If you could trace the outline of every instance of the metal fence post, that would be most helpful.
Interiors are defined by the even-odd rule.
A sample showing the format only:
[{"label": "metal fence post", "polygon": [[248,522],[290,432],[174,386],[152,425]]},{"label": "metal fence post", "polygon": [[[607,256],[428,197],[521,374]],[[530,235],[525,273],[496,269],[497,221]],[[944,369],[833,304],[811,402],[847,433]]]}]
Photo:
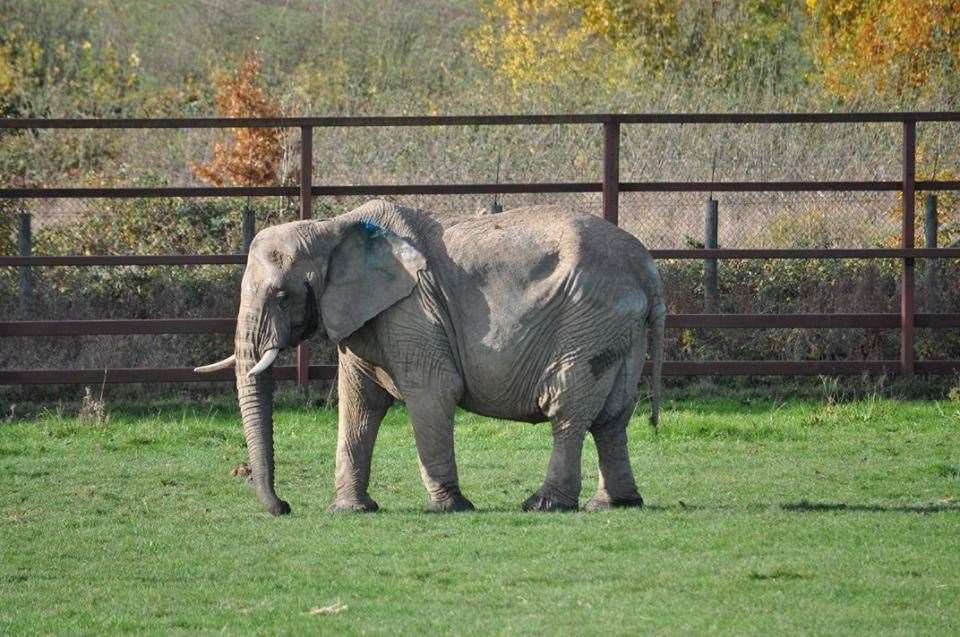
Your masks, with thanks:
[{"label": "metal fence post", "polygon": [[[928,259],[926,263],[926,271],[925,284],[926,290],[927,312],[937,313],[939,304],[939,259]],[[936,195],[928,194],[925,203],[924,235],[925,235],[925,248],[937,248],[938,238],[938,222],[937,199]]]},{"label": "metal fence post", "polygon": [[[718,274],[718,259],[705,259],[704,264],[704,293],[705,311],[716,313],[719,303]],[[707,201],[705,213],[705,222],[704,245],[705,249],[718,249],[718,202],[711,196]]]},{"label": "metal fence post", "polygon": [[250,246],[256,233],[256,225],[255,212],[248,199],[243,211],[242,222],[242,247],[245,254],[249,252]]},{"label": "metal fence post", "polygon": [[[901,247],[905,249],[915,248],[915,218],[916,122],[912,119],[904,119],[903,123],[902,210],[903,214],[902,223]],[[901,303],[900,307],[901,323],[901,373],[908,379],[914,375],[915,357],[914,346],[915,258],[907,257],[902,260]]]},{"label": "metal fence post", "polygon": [[[18,216],[18,252],[21,257],[32,257],[32,240],[31,213],[21,212]],[[19,287],[22,311],[27,316],[32,309],[33,293],[32,268],[28,265],[20,267]]]},{"label": "metal fence post", "polygon": [[602,193],[603,213],[604,219],[618,226],[619,182],[619,162],[620,128],[619,121],[604,122],[603,172]]},{"label": "metal fence post", "polygon": [[[301,129],[301,155],[300,178],[300,219],[303,220],[312,218],[312,194],[311,190],[313,165],[312,158],[312,127],[304,125]],[[299,387],[306,387],[309,382],[309,350],[306,342],[301,342],[297,349],[297,382]]]}]

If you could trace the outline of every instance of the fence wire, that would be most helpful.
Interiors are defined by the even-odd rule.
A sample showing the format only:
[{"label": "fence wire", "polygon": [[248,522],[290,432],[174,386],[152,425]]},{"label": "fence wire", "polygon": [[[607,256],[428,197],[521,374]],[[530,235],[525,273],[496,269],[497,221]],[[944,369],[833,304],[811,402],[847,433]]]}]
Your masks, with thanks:
[{"label": "fence wire", "polygon": [[[723,248],[871,248],[899,245],[902,216],[898,194],[894,193],[733,193],[723,192],[711,195],[717,202],[719,229],[716,243]],[[622,193],[621,198],[620,219],[623,227],[640,238],[650,248],[681,248],[702,247],[707,243],[705,217],[709,193]],[[924,241],[920,231],[919,241]]]},{"label": "fence wire", "polygon": [[[313,129],[314,185],[563,182],[600,182],[602,172],[603,129],[601,125]],[[620,169],[621,181],[669,181],[898,179],[902,166],[900,124],[622,126]],[[15,201],[0,212],[10,254],[17,250],[15,212],[32,213],[33,254],[219,254],[243,251],[243,216],[251,209],[258,229],[300,217],[297,198],[272,197],[251,199],[62,199]],[[20,297],[18,269],[0,268],[0,315],[8,319],[191,318],[236,316],[241,267],[235,266],[32,268],[33,290],[28,307]],[[718,305],[709,309],[704,295],[704,261],[660,261],[671,313],[769,313],[898,312],[900,271],[898,260],[790,260],[718,262]],[[719,217],[717,243],[720,248],[874,248],[900,245],[901,205],[898,193],[721,193],[715,193]],[[45,131],[15,138],[37,162],[23,184],[128,186],[199,185],[193,166],[209,160],[215,144],[228,138],[226,131],[199,130]],[[897,359],[897,330],[669,330],[668,357],[675,360],[748,359],[786,360]],[[75,367],[178,367],[219,359],[231,348],[228,335],[8,338],[0,350],[0,368]],[[623,193],[620,197],[620,225],[654,249],[698,248],[707,243],[704,217],[709,193]],[[445,217],[484,214],[495,201],[505,209],[549,203],[592,214],[602,214],[601,193],[386,197]],[[956,312],[960,306],[960,265],[957,260],[917,261],[917,300],[919,312]],[[924,123],[918,130],[918,176],[934,179],[956,179],[958,124]],[[949,330],[917,330],[917,354],[921,359],[960,358],[960,337]],[[960,215],[955,195],[943,193],[939,200],[936,246],[955,246],[960,239]],[[293,128],[285,135],[278,184],[299,183],[299,133]],[[324,218],[348,211],[371,197],[314,197],[313,217]],[[75,175],[55,163],[64,156],[77,165],[99,165],[97,183],[77,184]],[[917,246],[926,245],[922,192],[917,200]],[[313,362],[333,362],[335,355],[328,343],[315,343]]]}]

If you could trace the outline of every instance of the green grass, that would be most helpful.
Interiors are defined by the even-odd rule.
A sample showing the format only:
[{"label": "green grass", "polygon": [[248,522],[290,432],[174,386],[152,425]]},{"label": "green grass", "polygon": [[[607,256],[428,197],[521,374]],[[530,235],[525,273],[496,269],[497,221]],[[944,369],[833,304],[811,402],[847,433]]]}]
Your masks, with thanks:
[{"label": "green grass", "polygon": [[[715,399],[669,404],[659,438],[638,418],[631,426],[632,455],[647,508],[594,514],[522,514],[518,504],[539,484],[549,453],[548,427],[496,422],[466,414],[458,415],[457,448],[463,489],[480,511],[443,517],[419,512],[425,496],[419,481],[410,427],[403,410],[392,410],[379,435],[371,493],[383,509],[376,515],[337,516],[324,513],[332,492],[335,413],[298,408],[280,409],[277,418],[279,492],[293,504],[294,516],[276,520],[261,512],[249,489],[229,471],[246,456],[238,422],[231,408],[115,409],[105,427],[51,414],[0,427],[0,633],[204,632],[456,634],[815,633],[959,633],[960,623],[960,413],[957,402],[903,402],[869,399],[835,406],[816,402]],[[587,443],[584,498],[590,497],[596,477],[595,450]],[[335,614],[310,613],[340,603]]]}]

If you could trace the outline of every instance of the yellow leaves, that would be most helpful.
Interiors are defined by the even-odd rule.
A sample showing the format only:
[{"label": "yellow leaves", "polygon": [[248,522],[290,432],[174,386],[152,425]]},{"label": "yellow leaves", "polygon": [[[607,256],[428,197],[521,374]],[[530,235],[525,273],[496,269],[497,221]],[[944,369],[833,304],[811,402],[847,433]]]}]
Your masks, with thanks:
[{"label": "yellow leaves", "polygon": [[625,0],[486,0],[481,9],[485,22],[470,34],[468,41],[479,61],[510,83],[517,92],[525,85],[557,85],[579,80],[613,83],[630,68],[641,65],[657,68],[663,63],[662,53],[669,43],[669,34],[675,26],[676,0],[651,0],[641,3]]},{"label": "yellow leaves", "polygon": [[140,79],[132,60],[135,54],[125,59],[110,42],[101,44],[95,39],[71,39],[59,37],[56,33],[28,35],[34,31],[19,23],[0,24],[0,113],[9,116],[29,113],[35,116],[95,116],[103,114],[117,115],[123,111],[133,98]]},{"label": "yellow leaves", "polygon": [[11,93],[14,89],[17,78],[17,74],[12,62],[9,50],[5,47],[0,47],[0,101],[5,96]]},{"label": "yellow leaves", "polygon": [[693,330],[687,329],[682,329],[677,338],[677,346],[680,351],[686,354],[690,354],[693,353],[696,343],[696,336]]},{"label": "yellow leaves", "polygon": [[31,39],[25,37],[22,25],[16,24],[4,32],[0,32],[0,113],[3,113],[10,102],[16,99],[17,95],[26,91],[29,85],[34,83],[34,76],[37,72],[42,54],[42,50],[38,43]]},{"label": "yellow leaves", "polygon": [[670,0],[481,0],[483,21],[467,40],[479,61],[518,93],[527,89],[570,87],[581,92],[604,91],[641,77],[649,81],[665,74],[734,86],[747,82],[801,84],[815,61],[817,74],[828,94],[845,99],[875,97],[886,101],[939,89],[950,72],[956,74],[960,65],[960,0],[803,0],[745,0],[735,3],[685,2]]},{"label": "yellow leaves", "polygon": [[834,95],[849,99],[873,92],[897,96],[912,90],[924,90],[946,66],[960,64],[960,0],[807,0],[807,10],[813,21],[812,36],[814,54],[821,70],[825,88]]},{"label": "yellow leaves", "polygon": [[[195,174],[201,179],[219,187],[228,183],[240,186],[255,186],[272,185],[277,182],[283,151],[282,130],[273,128],[231,128],[231,142],[224,144],[217,143],[214,148],[214,159],[208,164],[191,166]],[[220,77],[217,81],[218,92],[215,99],[220,116],[238,118],[275,117],[280,115],[279,104],[267,97],[260,85],[261,60],[256,54],[248,54],[234,74]]]}]

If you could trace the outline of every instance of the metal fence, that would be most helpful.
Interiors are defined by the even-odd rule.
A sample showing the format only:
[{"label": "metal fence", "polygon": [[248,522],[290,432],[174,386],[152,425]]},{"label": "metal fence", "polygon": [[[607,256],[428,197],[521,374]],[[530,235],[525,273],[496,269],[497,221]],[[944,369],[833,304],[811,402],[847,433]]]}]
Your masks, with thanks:
[{"label": "metal fence", "polygon": [[[382,195],[452,195],[510,193],[601,193],[603,218],[618,225],[620,193],[815,192],[902,192],[902,223],[900,248],[773,249],[769,248],[729,249],[718,248],[650,250],[656,259],[703,259],[708,278],[715,272],[718,259],[897,259],[901,262],[900,313],[816,314],[681,314],[667,316],[667,328],[880,328],[900,330],[899,360],[847,361],[667,361],[663,372],[670,375],[813,375],[882,374],[903,375],[960,373],[960,360],[915,361],[914,328],[960,328],[960,313],[917,314],[915,300],[915,259],[960,258],[960,248],[915,247],[915,193],[960,190],[960,181],[916,181],[916,129],[918,122],[960,122],[960,112],[903,113],[609,114],[494,116],[144,119],[0,119],[0,129],[75,129],[300,128],[300,182],[298,186],[240,187],[0,188],[0,198],[12,199],[276,196],[299,197],[301,220],[312,217],[313,196]],[[603,130],[602,174],[599,181],[532,183],[409,184],[338,186],[313,184],[313,128],[328,127],[519,126],[523,125],[601,125]],[[703,181],[696,182],[620,181],[620,127],[666,124],[797,124],[881,123],[902,126],[902,179],[893,181]],[[232,333],[235,321],[231,318],[196,319],[0,321],[0,337],[35,336]],[[125,368],[121,369],[50,369],[0,370],[0,384],[113,383],[219,381],[233,380],[230,369],[202,376],[188,368]],[[91,266],[244,264],[243,255],[21,256],[0,256],[0,267],[29,268],[47,266]],[[336,366],[310,365],[308,344],[298,346],[296,366],[274,367],[274,378],[306,384],[312,379],[332,379]]]}]

